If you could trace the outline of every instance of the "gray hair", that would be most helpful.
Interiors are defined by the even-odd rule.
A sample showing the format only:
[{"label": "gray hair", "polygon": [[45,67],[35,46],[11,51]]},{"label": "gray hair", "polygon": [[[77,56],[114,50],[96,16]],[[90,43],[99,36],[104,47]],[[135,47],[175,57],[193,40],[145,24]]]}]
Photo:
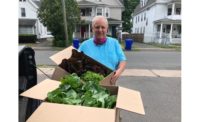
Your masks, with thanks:
[{"label": "gray hair", "polygon": [[92,20],[92,26],[93,28],[97,20],[102,19],[108,27],[108,22],[107,18],[106,18],[103,16],[95,16]]}]

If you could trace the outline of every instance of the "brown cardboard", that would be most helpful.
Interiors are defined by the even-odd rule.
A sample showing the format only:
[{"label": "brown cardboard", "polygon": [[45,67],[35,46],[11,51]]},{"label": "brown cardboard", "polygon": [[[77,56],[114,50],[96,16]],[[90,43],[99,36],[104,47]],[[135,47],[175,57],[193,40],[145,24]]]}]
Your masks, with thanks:
[{"label": "brown cardboard", "polygon": [[61,63],[62,61],[62,59],[66,58],[67,59],[71,57],[72,53],[72,49],[76,49],[72,46],[68,46],[70,47],[66,48],[63,50],[57,53],[50,57],[50,59],[56,63],[57,65]]},{"label": "brown cardboard", "polygon": [[[63,50],[51,56],[50,59],[56,63],[58,66],[62,61],[64,59],[69,59],[72,55],[72,49],[76,49],[72,46],[68,46],[70,47],[66,48]],[[65,75],[69,74],[68,72],[61,68],[62,67],[57,66],[55,69],[54,74],[53,72],[52,78],[53,80],[57,80],[59,81],[61,77],[63,77]],[[111,79],[111,78],[114,74],[114,72],[112,72],[107,76],[106,76],[104,80],[100,81],[100,84],[103,85],[114,85],[110,83]],[[107,67],[102,64],[93,59],[86,55],[84,55],[88,58],[92,60],[96,63],[97,63],[103,67]]]},{"label": "brown cardboard", "polygon": [[35,99],[44,100],[46,99],[47,95],[47,94],[49,91],[53,91],[54,89],[58,88],[61,82],[60,82],[53,80],[46,79],[44,80],[38,84],[27,90],[21,94],[19,95]]},{"label": "brown cardboard", "polygon": [[[122,109],[133,112],[138,113],[143,115],[145,114],[143,106],[143,104],[140,93],[139,91],[131,90],[126,88],[120,87],[119,87],[118,91],[118,95],[117,100],[116,107]],[[129,98],[129,100],[126,99]]]},{"label": "brown cardboard", "polygon": [[66,105],[51,103],[43,102],[38,108],[31,116],[27,121],[28,122],[114,122],[115,120],[115,110],[113,109],[107,109],[107,110],[100,108],[96,108],[81,106]]},{"label": "brown cardboard", "polygon": [[[61,122],[92,122],[118,122],[119,120],[119,109],[122,109],[144,115],[145,114],[141,97],[139,91],[131,90],[126,88],[114,86],[102,86],[107,88],[111,93],[111,94],[115,94],[117,95],[116,108],[112,109],[98,108],[94,107],[90,107],[71,105],[52,103],[43,102],[39,108],[34,112],[28,120],[28,122],[56,122],[54,121]],[[47,96],[47,93],[59,87],[60,82],[54,80],[46,79],[35,86],[22,93],[21,95],[24,96],[32,98],[41,100],[45,100]]]},{"label": "brown cardboard", "polygon": [[52,75],[52,78],[51,79],[60,81],[61,77],[65,76],[65,75],[70,74],[63,69],[58,66],[57,66],[54,71]]}]

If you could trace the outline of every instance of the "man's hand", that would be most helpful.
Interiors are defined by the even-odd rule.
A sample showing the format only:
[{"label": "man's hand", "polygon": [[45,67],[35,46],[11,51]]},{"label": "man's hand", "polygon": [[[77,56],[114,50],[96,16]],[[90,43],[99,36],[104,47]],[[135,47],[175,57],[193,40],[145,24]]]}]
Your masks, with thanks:
[{"label": "man's hand", "polygon": [[126,65],[126,63],[127,62],[123,61],[121,63],[120,61],[118,68],[115,72],[111,79],[110,83],[112,84],[110,85],[115,85],[116,83],[116,81],[124,70]]},{"label": "man's hand", "polygon": [[118,78],[119,78],[120,74],[121,73],[117,70],[116,72],[115,70],[113,77],[112,75],[111,82],[110,80],[111,85],[115,85]]}]

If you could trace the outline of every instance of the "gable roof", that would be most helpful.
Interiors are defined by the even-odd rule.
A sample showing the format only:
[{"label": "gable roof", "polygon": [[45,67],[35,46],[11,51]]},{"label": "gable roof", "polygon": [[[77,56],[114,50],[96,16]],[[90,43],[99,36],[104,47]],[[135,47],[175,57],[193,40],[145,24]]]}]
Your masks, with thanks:
[{"label": "gable roof", "polygon": [[155,0],[148,0],[145,6],[141,7],[141,4],[138,4],[135,9],[134,11],[134,15],[138,14],[141,10],[155,2],[157,1]]},{"label": "gable roof", "polygon": [[95,0],[91,1],[93,0],[80,0],[82,1],[77,1],[78,5],[83,6],[85,6],[94,5],[92,6],[97,5],[104,5],[118,7],[124,7],[122,3],[120,2],[122,1],[116,0],[114,0],[110,1],[112,0],[106,1],[108,0],[103,0],[100,2]]},{"label": "gable roof", "polygon": [[76,2],[79,4],[77,5],[97,5],[97,3],[88,1],[87,0],[84,0]]},{"label": "gable roof", "polygon": [[39,8],[41,4],[41,1],[36,0],[32,0]]}]

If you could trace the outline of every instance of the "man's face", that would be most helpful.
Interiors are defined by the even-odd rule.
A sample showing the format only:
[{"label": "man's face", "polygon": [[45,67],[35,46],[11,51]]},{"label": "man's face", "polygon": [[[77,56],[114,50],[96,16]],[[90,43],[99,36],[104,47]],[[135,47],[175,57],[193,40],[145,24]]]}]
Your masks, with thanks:
[{"label": "man's face", "polygon": [[97,20],[93,27],[93,32],[95,35],[95,37],[100,39],[101,38],[105,38],[106,36],[106,32],[107,34],[108,27],[104,20],[100,19],[98,20]]}]

